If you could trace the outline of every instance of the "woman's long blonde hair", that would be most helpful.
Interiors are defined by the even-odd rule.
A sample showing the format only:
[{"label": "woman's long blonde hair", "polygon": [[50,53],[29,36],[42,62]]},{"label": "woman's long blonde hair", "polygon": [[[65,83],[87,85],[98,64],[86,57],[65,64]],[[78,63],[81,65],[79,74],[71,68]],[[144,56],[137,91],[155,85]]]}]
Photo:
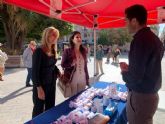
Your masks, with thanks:
[{"label": "woman's long blonde hair", "polygon": [[[41,42],[42,46],[48,48],[48,45],[47,44],[49,40],[50,33],[53,32],[55,33],[57,40],[59,37],[59,30],[52,26],[51,27],[45,28],[43,32]],[[51,52],[56,55],[57,53],[57,44],[56,44],[52,45],[52,47]]]}]

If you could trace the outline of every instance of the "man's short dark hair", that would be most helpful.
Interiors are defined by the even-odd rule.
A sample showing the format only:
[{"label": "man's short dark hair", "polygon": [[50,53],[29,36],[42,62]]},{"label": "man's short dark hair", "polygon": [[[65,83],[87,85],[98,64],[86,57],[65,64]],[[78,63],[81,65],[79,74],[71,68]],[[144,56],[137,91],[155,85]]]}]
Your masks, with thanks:
[{"label": "man's short dark hair", "polygon": [[136,18],[140,25],[146,24],[147,22],[147,12],[146,8],[142,5],[137,4],[132,6],[131,6],[125,9],[126,18],[129,18],[127,19],[132,20],[134,18]]}]

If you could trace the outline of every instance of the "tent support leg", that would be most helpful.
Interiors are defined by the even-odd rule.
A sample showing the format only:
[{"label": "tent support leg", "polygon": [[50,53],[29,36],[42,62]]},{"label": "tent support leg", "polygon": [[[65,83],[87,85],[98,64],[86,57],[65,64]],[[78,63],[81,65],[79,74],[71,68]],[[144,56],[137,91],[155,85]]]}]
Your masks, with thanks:
[{"label": "tent support leg", "polygon": [[94,28],[94,76],[96,73],[96,44],[97,46],[96,37],[96,30]]}]

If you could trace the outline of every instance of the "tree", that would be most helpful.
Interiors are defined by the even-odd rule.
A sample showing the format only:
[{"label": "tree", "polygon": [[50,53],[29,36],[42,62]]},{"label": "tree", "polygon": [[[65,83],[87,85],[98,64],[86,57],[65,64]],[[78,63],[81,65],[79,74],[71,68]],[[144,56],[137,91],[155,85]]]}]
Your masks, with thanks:
[{"label": "tree", "polygon": [[127,42],[130,42],[131,41],[131,37],[126,29],[127,28],[119,28],[117,29],[111,29],[101,30],[99,33],[98,43],[104,45],[112,45],[114,44],[123,45]]},{"label": "tree", "polygon": [[164,27],[161,33],[160,38],[160,39],[164,44],[165,46],[165,27]]},{"label": "tree", "polygon": [[33,26],[34,27],[36,28],[30,28],[32,29],[28,32],[27,37],[30,38],[34,39],[35,38],[36,40],[40,40],[41,38],[42,31],[47,27],[52,26],[56,27],[60,32],[60,37],[61,37],[68,34],[69,33],[73,30],[73,26],[70,24],[63,21],[55,20],[57,19],[47,17],[42,15],[36,14],[35,22]]},{"label": "tree", "polygon": [[150,25],[151,30],[158,36],[159,32],[159,25],[155,24],[157,25]]},{"label": "tree", "polygon": [[17,51],[18,55],[20,53],[22,46],[25,40],[25,38],[30,39],[28,38],[39,40],[41,37],[41,33],[43,30],[45,28],[49,26],[54,26],[58,29],[60,30],[60,35],[62,36],[68,33],[72,30],[72,25],[65,22],[54,19],[49,18],[35,13],[24,10],[15,6],[5,5],[4,5],[0,7],[0,21],[4,28],[0,29],[0,35],[2,35],[1,31],[3,30],[5,35],[5,38],[7,46],[10,50],[11,51]]},{"label": "tree", "polygon": [[1,19],[0,21],[2,22],[5,34],[5,38],[7,43],[8,48],[14,51],[17,50],[18,52],[22,49],[20,49],[28,31],[29,27],[31,27],[31,24],[33,24],[33,14],[28,12],[28,11],[23,10],[14,6],[7,5],[3,5],[0,10],[0,15]]},{"label": "tree", "polygon": [[106,45],[110,45],[110,42],[108,40],[108,32],[105,30],[103,30],[99,32],[98,44]]},{"label": "tree", "polygon": [[117,30],[118,36],[117,38],[119,46],[121,46],[128,42],[131,42],[132,38],[132,37],[128,32],[126,28],[121,28]]}]

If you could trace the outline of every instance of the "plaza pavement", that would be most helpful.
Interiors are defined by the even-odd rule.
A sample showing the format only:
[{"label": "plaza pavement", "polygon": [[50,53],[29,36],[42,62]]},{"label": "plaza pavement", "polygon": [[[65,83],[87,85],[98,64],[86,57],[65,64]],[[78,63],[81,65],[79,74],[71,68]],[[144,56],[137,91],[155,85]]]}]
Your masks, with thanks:
[{"label": "plaza pavement", "polygon": [[[6,69],[4,79],[6,81],[0,82],[0,124],[22,124],[27,121],[31,119],[32,105],[33,107],[32,100],[32,87],[25,88],[25,81],[27,72],[25,68],[13,68],[11,69]],[[96,78],[93,78],[93,58],[92,61],[88,63],[88,68],[90,77],[91,77],[90,81],[92,82],[96,82],[98,80],[107,82],[111,82],[113,81],[118,83],[125,84],[124,83],[120,74],[120,69],[117,65],[109,64],[103,64],[104,66],[103,65],[104,72],[105,74]],[[162,66],[163,72],[162,70],[163,84],[161,89],[159,92],[160,100],[158,109],[154,117],[154,124],[164,124],[165,118],[165,57],[162,62]],[[58,104],[64,101],[65,99],[62,95],[58,88],[57,87],[56,96],[56,104]],[[121,57],[120,61],[124,61],[126,62],[128,61],[126,57],[124,56],[125,57]],[[104,57],[103,63],[105,63],[106,59]],[[58,61],[57,65],[60,65],[60,61]]]}]

